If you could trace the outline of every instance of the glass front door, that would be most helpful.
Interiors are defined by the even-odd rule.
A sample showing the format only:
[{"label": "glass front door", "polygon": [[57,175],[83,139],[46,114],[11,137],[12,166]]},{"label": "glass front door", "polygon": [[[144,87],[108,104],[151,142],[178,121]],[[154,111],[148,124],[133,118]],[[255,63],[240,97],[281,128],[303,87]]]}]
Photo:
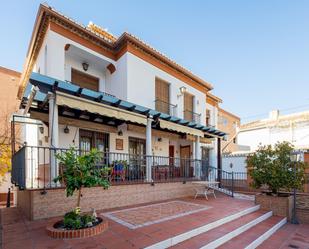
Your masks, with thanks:
[{"label": "glass front door", "polygon": [[79,145],[81,153],[86,153],[90,151],[91,149],[95,148],[99,151],[101,156],[102,156],[102,162],[100,162],[100,164],[104,165],[108,163],[108,156],[107,152],[109,152],[109,134],[107,133],[98,132],[80,129],[79,134]]}]

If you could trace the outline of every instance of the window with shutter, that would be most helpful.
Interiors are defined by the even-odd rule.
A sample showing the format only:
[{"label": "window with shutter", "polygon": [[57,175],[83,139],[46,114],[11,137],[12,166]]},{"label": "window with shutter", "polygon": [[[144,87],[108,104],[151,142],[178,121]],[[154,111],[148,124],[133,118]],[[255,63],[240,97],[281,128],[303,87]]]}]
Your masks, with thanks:
[{"label": "window with shutter", "polygon": [[189,121],[193,121],[193,104],[194,96],[188,93],[185,93],[184,96],[184,119],[188,120]]},{"label": "window with shutter", "polygon": [[71,82],[75,84],[81,86],[79,87],[85,88],[96,91],[99,91],[99,78],[93,76],[80,71],[72,68],[71,71]]},{"label": "window with shutter", "polygon": [[166,82],[157,78],[156,77],[155,84],[155,101],[156,105],[155,107],[157,111],[165,113],[170,114],[170,102],[169,95],[170,97],[169,90],[169,83]]},{"label": "window with shutter", "polygon": [[210,124],[210,117],[211,119],[210,114],[210,110],[207,109],[206,112],[206,126],[209,126]]}]

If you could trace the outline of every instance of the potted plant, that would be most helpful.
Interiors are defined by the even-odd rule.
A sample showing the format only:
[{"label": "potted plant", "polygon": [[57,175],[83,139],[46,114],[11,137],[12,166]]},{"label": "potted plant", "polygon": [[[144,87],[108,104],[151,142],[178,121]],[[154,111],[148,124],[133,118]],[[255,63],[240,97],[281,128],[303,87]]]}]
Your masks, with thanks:
[{"label": "potted plant", "polygon": [[260,145],[257,151],[247,158],[248,172],[252,180],[251,185],[254,188],[263,190],[261,194],[257,194],[255,198],[256,204],[260,204],[262,209],[273,211],[274,215],[279,215],[288,217],[289,220],[291,216],[293,198],[289,193],[293,188],[300,190],[305,182],[305,172],[306,164],[302,162],[292,160],[292,157],[294,149],[293,145],[287,142],[281,142],[283,143],[278,143],[273,146],[269,145],[265,146]]},{"label": "potted plant", "polygon": [[[100,162],[100,153],[95,149],[91,150],[89,153],[78,155],[78,152],[73,148],[71,148],[65,152],[57,154],[56,156],[62,166],[62,169],[58,177],[54,178],[55,183],[60,182],[65,183],[67,197],[72,196],[77,190],[77,196],[76,207],[71,211],[65,214],[64,219],[56,223],[52,227],[48,227],[49,234],[53,237],[61,237],[68,238],[65,236],[72,237],[82,237],[94,235],[101,231],[105,230],[107,226],[106,221],[103,225],[103,220],[99,217],[97,217],[95,211],[91,214],[82,214],[80,206],[82,193],[82,188],[86,188],[98,186],[101,186],[105,189],[109,187],[108,174],[109,168],[105,167],[98,167],[98,162]],[[80,231],[77,233],[72,233],[69,231],[76,231],[76,230]],[[100,225],[99,229],[93,229],[94,227]],[[87,229],[90,231],[82,231]]]},{"label": "potted plant", "polygon": [[126,172],[127,166],[127,161],[123,160],[116,160],[112,162],[113,168],[112,166],[111,173],[111,177],[113,181],[125,181]]}]

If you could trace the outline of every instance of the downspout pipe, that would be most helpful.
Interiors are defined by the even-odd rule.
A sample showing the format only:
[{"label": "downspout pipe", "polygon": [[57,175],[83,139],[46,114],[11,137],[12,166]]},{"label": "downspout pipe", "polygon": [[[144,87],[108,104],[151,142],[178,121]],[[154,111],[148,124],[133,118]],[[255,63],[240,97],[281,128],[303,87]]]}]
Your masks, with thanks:
[{"label": "downspout pipe", "polygon": [[36,86],[32,86],[30,93],[28,97],[27,105],[26,106],[24,110],[24,113],[22,114],[26,115],[28,112],[31,106],[35,96],[37,92],[38,90],[39,92],[39,88]]}]

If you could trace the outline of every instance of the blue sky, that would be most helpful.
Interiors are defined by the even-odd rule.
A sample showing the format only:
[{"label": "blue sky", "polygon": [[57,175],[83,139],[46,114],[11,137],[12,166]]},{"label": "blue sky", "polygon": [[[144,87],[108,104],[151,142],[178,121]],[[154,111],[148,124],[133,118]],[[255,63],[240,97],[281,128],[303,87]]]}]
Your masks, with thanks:
[{"label": "blue sky", "polygon": [[[47,3],[68,16],[83,24],[87,24],[90,20],[97,24],[106,28],[115,35],[120,35],[123,31],[127,31],[139,37],[207,81],[213,84],[215,94],[223,99],[222,107],[238,115],[246,121],[266,116],[270,109],[280,109],[287,112],[309,109],[309,1],[261,0],[250,1],[244,0],[219,0],[213,1],[199,0],[190,0],[122,1],[61,0]],[[1,1],[1,14],[0,65],[21,71],[23,65],[36,14],[40,1],[12,1]]]}]

